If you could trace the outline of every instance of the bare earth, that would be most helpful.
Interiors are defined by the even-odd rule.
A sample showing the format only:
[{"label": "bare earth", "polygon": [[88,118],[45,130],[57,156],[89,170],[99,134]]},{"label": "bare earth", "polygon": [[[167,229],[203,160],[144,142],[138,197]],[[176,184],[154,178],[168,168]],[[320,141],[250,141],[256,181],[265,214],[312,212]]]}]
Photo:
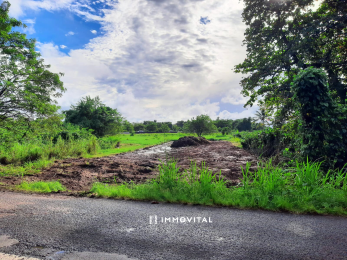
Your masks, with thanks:
[{"label": "bare earth", "polygon": [[[236,185],[239,181],[242,175],[241,166],[244,168],[247,162],[251,162],[253,170],[256,165],[256,158],[248,152],[234,146],[230,142],[224,141],[215,141],[206,145],[174,148],[170,148],[171,143],[164,144],[128,153],[120,154],[113,156],[98,158],[86,159],[82,158],[76,159],[68,159],[56,161],[52,167],[44,170],[41,174],[25,177],[25,181],[50,181],[59,180],[69,191],[89,191],[92,185],[95,181],[110,183],[119,183],[132,181],[136,183],[142,183],[158,175],[157,166],[167,159],[175,158],[179,167],[182,171],[190,167],[191,161],[195,161],[200,168],[202,162],[206,162],[206,166],[215,173],[221,173],[224,178],[229,181],[229,185]],[[4,185],[13,185],[20,184],[21,179],[17,177],[0,177],[0,182]]]}]

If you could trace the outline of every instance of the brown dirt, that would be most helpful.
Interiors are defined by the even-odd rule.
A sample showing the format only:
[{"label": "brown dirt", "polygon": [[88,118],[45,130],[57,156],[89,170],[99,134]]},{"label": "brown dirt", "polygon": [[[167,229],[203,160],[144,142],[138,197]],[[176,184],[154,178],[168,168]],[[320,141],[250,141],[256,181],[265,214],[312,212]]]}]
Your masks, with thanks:
[{"label": "brown dirt", "polygon": [[[167,158],[175,158],[181,170],[188,169],[192,161],[196,161],[198,168],[202,162],[206,162],[206,166],[215,173],[221,172],[225,179],[229,181],[230,185],[234,185],[238,183],[242,175],[241,166],[245,167],[247,162],[251,162],[254,170],[256,162],[256,158],[246,151],[234,146],[229,142],[225,141],[213,141],[208,145],[190,146],[178,148],[170,148],[171,143],[168,143],[128,153],[125,153],[107,157],[87,159],[82,158],[76,159],[68,159],[56,161],[52,167],[44,170],[39,174],[25,177],[25,181],[48,181],[59,180],[69,191],[89,191],[93,182],[97,181],[101,182],[114,183],[115,178],[117,183],[134,181],[136,183],[142,183],[157,176],[158,174],[157,166]],[[0,182],[7,185],[15,185],[20,184],[21,179],[17,177],[0,177]]]},{"label": "brown dirt", "polygon": [[190,146],[197,146],[201,145],[210,144],[210,142],[203,137],[187,136],[183,137],[182,137],[172,143],[171,146],[172,148],[176,148]]}]

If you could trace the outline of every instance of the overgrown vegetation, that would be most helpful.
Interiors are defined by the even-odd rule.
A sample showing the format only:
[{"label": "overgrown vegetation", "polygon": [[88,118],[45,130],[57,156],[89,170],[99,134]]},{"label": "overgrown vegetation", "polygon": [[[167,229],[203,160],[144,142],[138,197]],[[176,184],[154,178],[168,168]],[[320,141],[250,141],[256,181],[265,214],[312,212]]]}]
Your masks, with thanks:
[{"label": "overgrown vegetation", "polygon": [[247,47],[247,58],[240,64],[235,67],[235,71],[248,75],[241,81],[242,93],[250,98],[246,105],[261,104],[260,122],[271,117],[271,128],[256,134],[250,134],[243,142],[244,148],[249,149],[264,157],[279,156],[285,155],[291,163],[297,160],[302,162],[306,160],[323,162],[322,167],[326,169],[341,168],[347,161],[346,151],[347,115],[346,99],[347,87],[346,75],[347,41],[347,17],[344,15],[347,7],[346,1],[324,1],[315,12],[309,9],[314,0],[290,1],[259,1],[245,0],[245,7],[242,15],[247,27],[244,43]]},{"label": "overgrown vegetation", "polygon": [[53,192],[66,191],[66,189],[59,181],[49,182],[37,181],[39,182],[22,182],[19,186],[18,184],[17,189],[27,191],[43,193],[49,193]]},{"label": "overgrown vegetation", "polygon": [[74,124],[79,126],[82,128],[91,129],[96,136],[101,137],[107,135],[114,135],[119,133],[122,129],[122,123],[123,119],[117,110],[104,105],[101,101],[99,97],[92,98],[88,96],[81,99],[76,105],[72,105],[70,110],[64,111],[65,117],[65,122]]},{"label": "overgrown vegetation", "polygon": [[328,214],[347,215],[347,174],[342,171],[323,173],[320,168],[320,163],[313,163],[307,162],[301,163],[297,162],[295,167],[284,169],[274,166],[269,162],[262,165],[255,172],[251,172],[249,163],[243,171],[243,177],[239,186],[228,188],[222,177],[218,174],[212,174],[203,163],[199,169],[196,164],[192,163],[190,170],[181,173],[174,160],[160,165],[159,170],[159,176],[150,182],[136,185],[132,184],[112,185],[100,183],[95,183],[90,192],[97,196],[104,197],[129,198],[133,199],[162,201],[208,205],[220,205],[247,208],[259,208],[278,211],[287,211],[299,213],[311,213]]}]

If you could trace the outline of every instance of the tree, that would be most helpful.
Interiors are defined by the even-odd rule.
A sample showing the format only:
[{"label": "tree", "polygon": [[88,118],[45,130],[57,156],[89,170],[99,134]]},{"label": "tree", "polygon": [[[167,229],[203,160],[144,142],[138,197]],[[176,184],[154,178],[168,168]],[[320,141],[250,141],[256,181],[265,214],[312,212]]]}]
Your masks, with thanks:
[{"label": "tree", "polygon": [[126,120],[124,120],[122,124],[123,124],[123,131],[131,133],[134,132],[134,128],[133,124],[132,124]]},{"label": "tree", "polygon": [[249,118],[238,119],[233,121],[233,129],[237,129],[239,131],[251,131],[252,129],[252,120],[249,116]]},{"label": "tree", "polygon": [[134,125],[134,130],[136,131],[145,130],[145,128],[144,124],[136,123]]},{"label": "tree", "polygon": [[214,122],[214,124],[218,127],[216,128],[220,128],[222,129],[226,127],[231,127],[232,123],[233,120],[229,119],[219,119],[219,116]]},{"label": "tree", "polygon": [[63,112],[66,115],[65,122],[75,124],[81,127],[90,129],[94,130],[94,134],[99,137],[103,136],[107,134],[115,134],[119,133],[122,129],[122,123],[123,119],[117,110],[106,106],[102,103],[99,97],[92,98],[88,96],[79,101],[76,106],[72,105],[70,110],[67,110]]},{"label": "tree", "polygon": [[177,125],[173,125],[172,130],[178,132],[179,131],[179,127]]},{"label": "tree", "polygon": [[36,39],[27,39],[25,34],[15,31],[10,31],[15,27],[26,27],[22,22],[8,16],[9,9],[10,5],[8,1],[4,1],[0,7],[0,123],[9,120],[31,120],[35,118],[43,118],[51,116],[55,114],[59,108],[56,104],[55,98],[60,97],[65,90],[59,76],[64,75],[61,73],[53,73],[47,70],[50,66],[43,63],[44,59],[39,59],[40,55],[35,49]]},{"label": "tree", "polygon": [[170,132],[170,128],[167,124],[163,124],[160,129],[162,133],[166,133]]},{"label": "tree", "polygon": [[323,166],[328,167],[343,167],[347,160],[347,141],[345,137],[347,130],[347,108],[337,103],[331,96],[331,92],[327,83],[327,77],[325,73],[322,69],[317,69],[312,67],[304,70],[298,74],[292,85],[292,89],[295,94],[293,99],[295,103],[299,117],[298,131],[297,144],[299,153],[304,159],[315,160],[324,160]]},{"label": "tree", "polygon": [[244,0],[245,6],[242,16],[247,26],[244,43],[247,47],[247,58],[240,64],[235,67],[235,71],[247,75],[241,82],[243,96],[250,97],[246,105],[252,106],[259,97],[263,97],[267,105],[276,109],[280,125],[293,113],[293,92],[289,86],[296,75],[302,70],[309,67],[322,68],[328,75],[328,81],[333,98],[339,103],[344,104],[346,99],[347,59],[347,18],[346,14],[347,6],[347,1],[324,0],[320,8],[315,12],[306,9],[312,4],[314,0],[288,0],[284,1],[274,0]]},{"label": "tree", "polygon": [[197,119],[191,118],[193,119],[189,120],[184,124],[185,132],[191,132],[195,133],[200,137],[204,134],[209,134],[217,131],[217,129],[212,120],[208,115],[200,115],[195,118]]},{"label": "tree", "polygon": [[154,122],[148,122],[150,123],[146,124],[146,131],[151,132],[156,132],[157,130],[157,124]]},{"label": "tree", "polygon": [[228,127],[223,127],[221,130],[222,134],[224,135],[228,135],[228,132],[229,134],[231,129]]},{"label": "tree", "polygon": [[265,127],[265,121],[267,118],[266,108],[262,106],[261,106],[258,111],[256,111],[255,115],[255,119],[261,122],[262,126],[262,129],[266,128]]}]

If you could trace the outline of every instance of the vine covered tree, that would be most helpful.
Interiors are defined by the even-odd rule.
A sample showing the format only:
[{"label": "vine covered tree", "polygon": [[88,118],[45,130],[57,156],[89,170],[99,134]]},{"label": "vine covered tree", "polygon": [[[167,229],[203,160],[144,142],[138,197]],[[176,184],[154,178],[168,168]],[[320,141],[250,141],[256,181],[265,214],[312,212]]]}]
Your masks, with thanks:
[{"label": "vine covered tree", "polygon": [[247,75],[241,82],[243,96],[248,96],[250,100],[245,104],[252,106],[258,99],[263,97],[268,106],[278,109],[278,117],[283,117],[282,124],[293,111],[293,94],[290,85],[296,75],[302,70],[311,67],[324,69],[328,76],[328,81],[332,96],[338,103],[345,104],[347,87],[347,14],[347,1],[331,0],[324,0],[316,12],[309,9],[314,0],[244,0],[245,6],[242,16],[244,21],[248,27],[245,33],[244,43],[247,47],[247,58],[240,64],[235,67],[235,71]]}]

